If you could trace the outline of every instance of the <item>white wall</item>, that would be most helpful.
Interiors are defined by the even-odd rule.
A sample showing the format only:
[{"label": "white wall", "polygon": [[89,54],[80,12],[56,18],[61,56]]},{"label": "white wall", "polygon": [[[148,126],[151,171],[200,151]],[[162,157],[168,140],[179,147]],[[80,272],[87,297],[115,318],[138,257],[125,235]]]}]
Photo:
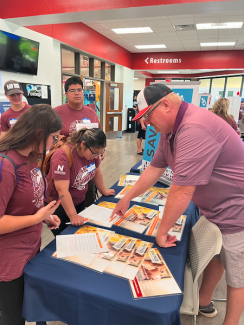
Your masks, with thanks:
[{"label": "white wall", "polygon": [[[25,83],[44,84],[51,86],[51,99],[52,107],[54,107],[62,104],[61,77],[61,62],[60,47],[60,43],[52,38],[35,32],[28,29],[0,19],[0,30],[8,32],[24,37],[40,42],[39,53],[38,72],[37,76],[28,75],[26,74],[5,72],[0,70],[0,72],[2,79],[2,87],[5,82],[11,79],[21,82]],[[4,90],[0,88],[0,93],[3,94]]]},{"label": "white wall", "polygon": [[134,86],[133,90],[143,90],[141,89],[145,88],[146,78],[139,78],[135,80],[134,81]]},{"label": "white wall", "polygon": [[134,76],[134,71],[128,68],[123,67],[116,64],[115,69],[115,82],[119,82],[124,84],[123,91],[123,114],[122,127],[122,131],[126,130],[127,128],[127,116],[128,108],[133,108],[133,96]]}]

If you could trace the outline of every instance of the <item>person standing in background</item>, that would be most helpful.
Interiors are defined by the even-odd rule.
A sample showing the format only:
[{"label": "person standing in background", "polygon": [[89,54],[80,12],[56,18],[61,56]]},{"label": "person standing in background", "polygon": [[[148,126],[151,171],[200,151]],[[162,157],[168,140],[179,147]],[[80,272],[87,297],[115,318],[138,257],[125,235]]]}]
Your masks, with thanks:
[{"label": "person standing in background", "polygon": [[222,97],[215,102],[211,111],[223,119],[240,135],[240,131],[238,130],[238,126],[235,120],[228,114],[230,102],[229,101],[227,98]]},{"label": "person standing in background", "polygon": [[77,131],[76,129],[76,125],[82,123],[87,123],[85,124],[94,123],[98,123],[98,127],[101,129],[100,121],[97,115],[93,109],[89,107],[84,105],[84,101],[83,84],[82,80],[78,77],[74,76],[66,80],[65,85],[65,93],[68,103],[58,106],[54,108],[57,112],[61,118],[63,123],[63,127],[59,135],[63,135],[67,137],[72,136],[73,133]]},{"label": "person standing in background", "polygon": [[8,80],[4,85],[4,89],[5,95],[11,103],[11,107],[5,112],[1,115],[0,123],[1,137],[5,135],[8,130],[15,124],[19,116],[25,112],[31,106],[24,102],[22,102],[23,92],[21,85],[16,81],[12,80]]},{"label": "person standing in background", "polygon": [[[86,125],[86,126],[91,123],[96,123],[99,125],[97,127],[101,129],[100,121],[96,113],[93,109],[89,107],[84,105],[84,101],[83,84],[81,78],[74,76],[66,80],[65,85],[65,93],[68,103],[58,106],[54,108],[61,118],[63,123],[63,127],[59,135],[63,135],[67,137],[71,137],[73,133],[77,131],[76,129],[76,125],[82,123]],[[88,189],[84,203],[84,207],[87,207],[94,203],[96,196],[96,187],[92,179],[88,184]],[[103,160],[105,155],[100,158]]]},{"label": "person standing in background", "polygon": [[[145,139],[146,128],[143,118],[138,121],[137,122],[139,126],[139,130],[137,137],[137,142],[136,140],[137,146],[137,154],[139,155],[143,155],[142,143],[142,139],[146,140]],[[133,99],[133,107],[136,112],[136,114],[138,113],[137,104],[137,96],[134,96]]]}]

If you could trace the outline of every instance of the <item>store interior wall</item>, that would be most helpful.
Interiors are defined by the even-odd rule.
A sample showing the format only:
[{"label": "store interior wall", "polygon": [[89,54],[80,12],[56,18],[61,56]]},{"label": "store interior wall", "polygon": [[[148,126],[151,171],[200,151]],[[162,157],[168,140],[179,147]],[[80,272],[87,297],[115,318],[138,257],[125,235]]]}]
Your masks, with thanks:
[{"label": "store interior wall", "polygon": [[139,79],[134,79],[134,85],[133,90],[143,90],[141,89],[145,88],[146,78],[137,78]]},{"label": "store interior wall", "polygon": [[0,30],[2,30],[11,33],[34,40],[40,42],[39,50],[38,71],[37,76],[28,75],[28,74],[5,72],[7,71],[0,71],[2,82],[2,88],[0,88],[0,94],[4,94],[3,86],[5,82],[11,79],[15,80],[19,82],[28,83],[50,85],[51,87],[51,101],[52,107],[54,107],[62,104],[61,79],[61,66],[60,47],[60,43],[52,38],[33,31],[28,29],[6,21],[0,19]]},{"label": "store interior wall", "polygon": [[122,131],[125,131],[127,128],[127,118],[128,108],[132,108],[133,106],[133,96],[134,76],[134,71],[128,68],[117,65],[115,67],[115,82],[122,83],[123,83],[123,114],[122,127]]}]

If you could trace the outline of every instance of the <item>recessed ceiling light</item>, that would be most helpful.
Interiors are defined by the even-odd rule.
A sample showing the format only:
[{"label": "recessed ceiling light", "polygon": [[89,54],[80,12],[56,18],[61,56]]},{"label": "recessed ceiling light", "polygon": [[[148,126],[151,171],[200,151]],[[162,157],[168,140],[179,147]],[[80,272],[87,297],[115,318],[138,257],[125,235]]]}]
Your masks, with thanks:
[{"label": "recessed ceiling light", "polygon": [[140,33],[151,33],[154,31],[149,27],[140,27],[136,28],[120,28],[112,29],[115,33],[119,34],[123,34]]},{"label": "recessed ceiling light", "polygon": [[196,24],[196,26],[198,30],[203,29],[225,29],[238,28],[242,28],[243,22],[229,22],[225,23],[212,23]]},{"label": "recessed ceiling light", "polygon": [[157,71],[157,73],[166,74],[175,74],[179,73],[179,71],[173,70],[164,70],[160,71]]},{"label": "recessed ceiling light", "polygon": [[163,44],[158,44],[156,45],[136,45],[135,47],[139,49],[146,49],[161,48],[165,48],[167,47]]},{"label": "recessed ceiling light", "polygon": [[138,78],[134,78],[134,80],[138,80]]},{"label": "recessed ceiling light", "polygon": [[235,42],[213,42],[209,43],[200,43],[200,46],[204,47],[205,45],[205,47],[208,46],[234,46],[235,44]]}]

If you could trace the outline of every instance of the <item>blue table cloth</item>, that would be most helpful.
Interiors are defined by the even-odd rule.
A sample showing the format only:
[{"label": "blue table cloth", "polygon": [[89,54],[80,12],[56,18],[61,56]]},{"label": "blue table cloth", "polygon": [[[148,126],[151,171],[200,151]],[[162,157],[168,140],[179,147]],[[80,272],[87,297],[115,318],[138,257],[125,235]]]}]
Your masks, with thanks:
[{"label": "blue table cloth", "polygon": [[140,173],[140,169],[139,168],[142,164],[142,160],[140,160],[137,164],[132,167],[130,171],[132,173],[138,173],[136,174]]},{"label": "blue table cloth", "polygon": [[[180,315],[179,310],[184,296],[180,295],[134,300],[132,295],[128,280],[113,276],[105,273],[101,274],[74,264],[50,257],[56,249],[56,243],[54,239],[50,244],[27,264],[24,271],[25,285],[23,316],[29,322],[37,322],[38,325],[45,324],[45,321],[61,321],[69,325],[78,325],[82,324],[91,325],[133,325],[137,324],[144,325],[180,325]],[[187,218],[181,242],[177,242],[176,247],[168,248],[159,248],[155,242],[155,238],[139,234],[116,226],[111,227],[115,232],[149,241],[155,243],[153,247],[158,247],[179,286],[183,292],[185,264],[188,252],[190,231],[198,216],[198,212],[195,205],[192,201],[186,211]],[[79,227],[68,226],[62,234],[70,234],[75,232]],[[105,201],[119,202],[113,197],[102,197],[96,202]],[[112,186],[117,194],[123,188],[116,185]],[[158,206],[140,203],[141,205],[158,209]],[[138,203],[132,201],[130,206]],[[162,187],[158,182],[155,186]]]}]

